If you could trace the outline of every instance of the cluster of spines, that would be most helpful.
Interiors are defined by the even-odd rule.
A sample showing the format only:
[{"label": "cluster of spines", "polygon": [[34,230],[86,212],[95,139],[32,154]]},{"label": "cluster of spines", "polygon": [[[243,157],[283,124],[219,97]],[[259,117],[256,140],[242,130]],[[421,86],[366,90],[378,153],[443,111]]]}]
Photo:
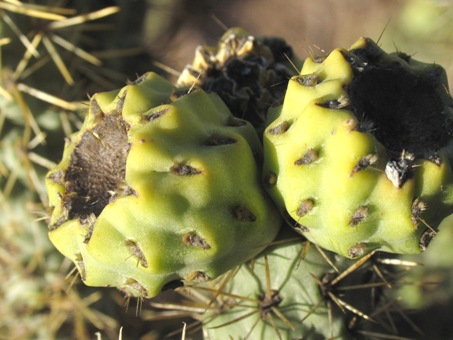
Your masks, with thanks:
[{"label": "cluster of spines", "polygon": [[[170,309],[174,318],[189,311],[197,321],[187,325],[186,331],[190,334],[203,327],[205,336],[235,336],[239,333],[245,339],[252,339],[258,334],[277,337],[279,339],[291,338],[295,335],[311,337],[317,336],[347,338],[353,335],[360,336],[373,335],[381,337],[390,336],[396,331],[387,325],[394,310],[391,306],[395,303],[383,290],[393,288],[399,279],[397,267],[401,266],[403,272],[415,264],[381,256],[374,252],[359,260],[349,261],[319,249],[315,249],[306,242],[289,239],[278,246],[272,246],[262,255],[252,261],[234,269],[223,276],[207,285],[178,288],[174,294],[177,300],[183,300],[184,304],[176,303],[168,306],[158,301],[151,301],[151,305],[162,313]],[[301,271],[309,271],[309,275],[300,281]],[[250,289],[237,288],[241,282]],[[175,330],[171,335],[176,335],[181,330]],[[293,291],[295,285],[299,287],[299,291]],[[288,254],[297,256],[288,258]],[[291,302],[297,298],[297,303]]]}]

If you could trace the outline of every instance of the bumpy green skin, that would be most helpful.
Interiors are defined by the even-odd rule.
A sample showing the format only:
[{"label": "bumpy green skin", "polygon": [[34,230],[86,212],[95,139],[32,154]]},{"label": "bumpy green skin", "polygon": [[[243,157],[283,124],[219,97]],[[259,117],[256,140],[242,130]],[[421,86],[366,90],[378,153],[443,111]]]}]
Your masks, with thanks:
[{"label": "bumpy green skin", "polygon": [[248,120],[262,133],[268,118],[268,107],[281,105],[290,77],[295,74],[300,66],[300,62],[293,52],[291,47],[281,38],[273,37],[254,37],[241,28],[231,28],[222,36],[217,45],[210,46],[202,45],[197,48],[193,62],[184,69],[177,81],[177,85],[187,87],[198,86],[209,92],[214,92],[219,95],[235,116]]},{"label": "bumpy green skin", "polygon": [[[260,186],[260,176],[255,157],[260,158],[262,151],[256,133],[251,125],[233,117],[218,96],[199,90],[180,96],[169,82],[150,72],[122,90],[96,94],[91,99],[90,110],[82,128],[67,141],[62,161],[48,175],[46,181],[52,213],[49,229],[50,239],[58,250],[74,262],[86,284],[92,286],[115,286],[134,296],[153,297],[169,282],[182,280],[196,282],[210,280],[259,253],[276,235],[280,226],[280,216]],[[98,195],[103,196],[99,200],[80,190],[74,190],[74,178],[78,173],[81,183],[92,179],[93,187],[100,186],[106,173],[111,181],[116,172],[125,172],[113,185],[108,182]],[[84,153],[88,159],[95,159],[94,165],[84,172],[77,173],[82,163],[75,163],[76,157],[83,158]],[[99,141],[99,148],[88,151],[83,148],[90,140]],[[95,129],[110,120],[109,130]],[[114,143],[122,138],[127,141],[124,145]],[[106,200],[105,206],[97,205],[101,199]],[[121,157],[125,157],[125,167],[121,167]],[[109,137],[109,132],[116,133],[115,138]]]},{"label": "bumpy green skin", "polygon": [[[369,39],[361,38],[350,50],[336,49],[324,59],[307,59],[300,75],[291,79],[280,115],[265,131],[264,142],[265,157],[264,180],[269,192],[282,211],[289,216],[290,222],[297,231],[316,244],[350,258],[359,257],[375,249],[396,253],[408,254],[423,251],[442,220],[453,212],[453,176],[452,172],[453,146],[451,139],[451,121],[453,114],[453,105],[443,69],[436,65],[417,62],[402,53],[387,54]],[[441,134],[450,138],[436,149],[419,151],[416,140],[405,150],[382,143],[372,133],[382,131],[381,126],[367,126],[367,112],[353,112],[359,111],[349,94],[355,78],[379,67],[407,75],[430,87],[430,91],[437,94],[436,104],[442,108],[439,116],[431,118],[445,121],[438,129],[431,128],[432,135],[423,136],[427,143]],[[415,128],[415,135],[430,129],[428,119],[417,117],[414,121],[402,126],[409,129]],[[390,170],[392,161],[411,163],[405,169],[410,174],[402,179]],[[410,120],[408,115],[400,118],[386,114],[391,121],[389,125],[403,119]],[[392,112],[388,104],[379,100],[369,105],[382,105]],[[410,101],[419,100],[404,93],[404,99]],[[370,87],[387,86],[381,82]],[[412,160],[407,154],[415,154]]]}]

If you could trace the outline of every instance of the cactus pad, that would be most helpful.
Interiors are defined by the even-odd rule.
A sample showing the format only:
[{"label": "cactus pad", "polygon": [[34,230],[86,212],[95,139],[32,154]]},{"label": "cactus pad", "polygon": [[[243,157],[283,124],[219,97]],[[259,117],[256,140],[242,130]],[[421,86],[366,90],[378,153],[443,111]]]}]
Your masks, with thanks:
[{"label": "cactus pad", "polygon": [[[252,260],[210,282],[190,287],[182,287],[165,295],[165,299],[153,300],[150,304],[159,311],[166,310],[172,311],[166,316],[177,318],[192,310],[192,318],[197,321],[187,324],[187,334],[192,337],[201,324],[205,339],[341,339],[362,338],[359,334],[371,331],[384,337],[397,331],[393,329],[387,329],[388,319],[393,311],[388,294],[393,284],[398,284],[398,271],[384,263],[389,260],[374,253],[357,260],[351,260],[333,253],[320,250],[292,234],[289,229],[284,228],[274,244]],[[181,330],[179,323],[176,328]]]}]

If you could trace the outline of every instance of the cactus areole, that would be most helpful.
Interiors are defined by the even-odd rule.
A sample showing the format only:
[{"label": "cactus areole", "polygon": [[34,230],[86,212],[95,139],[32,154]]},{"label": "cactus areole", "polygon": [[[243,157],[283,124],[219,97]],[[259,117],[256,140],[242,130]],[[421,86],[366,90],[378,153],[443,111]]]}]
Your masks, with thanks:
[{"label": "cactus areole", "polygon": [[397,253],[416,253],[425,249],[444,218],[453,213],[453,104],[444,69],[438,65],[419,62],[400,52],[387,54],[370,39],[362,38],[349,49],[336,49],[324,58],[310,58],[305,61],[301,74],[291,79],[280,115],[266,130],[264,140],[265,153],[264,182],[270,193],[295,229],[313,242],[350,258],[360,257],[376,249]]},{"label": "cactus areole", "polygon": [[74,262],[84,282],[91,286],[114,286],[133,296],[153,297],[162,290],[186,282],[203,282],[214,278],[259,253],[276,235],[280,227],[280,215],[262,188],[258,160],[262,159],[262,146],[252,125],[233,116],[218,96],[196,89],[189,93],[177,89],[169,82],[153,73],[149,73],[119,90],[95,94],[91,99],[89,111],[82,127],[67,140],[61,162],[49,172],[46,181],[52,213],[49,228],[49,237],[59,251]]}]

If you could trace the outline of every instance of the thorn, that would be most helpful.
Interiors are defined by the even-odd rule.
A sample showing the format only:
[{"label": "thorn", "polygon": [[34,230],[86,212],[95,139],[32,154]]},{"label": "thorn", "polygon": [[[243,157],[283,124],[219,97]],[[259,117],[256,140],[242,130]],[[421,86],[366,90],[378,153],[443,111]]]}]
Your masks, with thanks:
[{"label": "thorn", "polygon": [[376,39],[376,44],[378,45],[384,33],[387,29],[391,21],[391,17],[389,17],[389,18],[383,29],[380,34],[377,40]]},{"label": "thorn", "polygon": [[296,72],[296,75],[299,75],[301,71],[301,69],[300,71],[297,67],[285,52],[284,55],[287,60]]}]

